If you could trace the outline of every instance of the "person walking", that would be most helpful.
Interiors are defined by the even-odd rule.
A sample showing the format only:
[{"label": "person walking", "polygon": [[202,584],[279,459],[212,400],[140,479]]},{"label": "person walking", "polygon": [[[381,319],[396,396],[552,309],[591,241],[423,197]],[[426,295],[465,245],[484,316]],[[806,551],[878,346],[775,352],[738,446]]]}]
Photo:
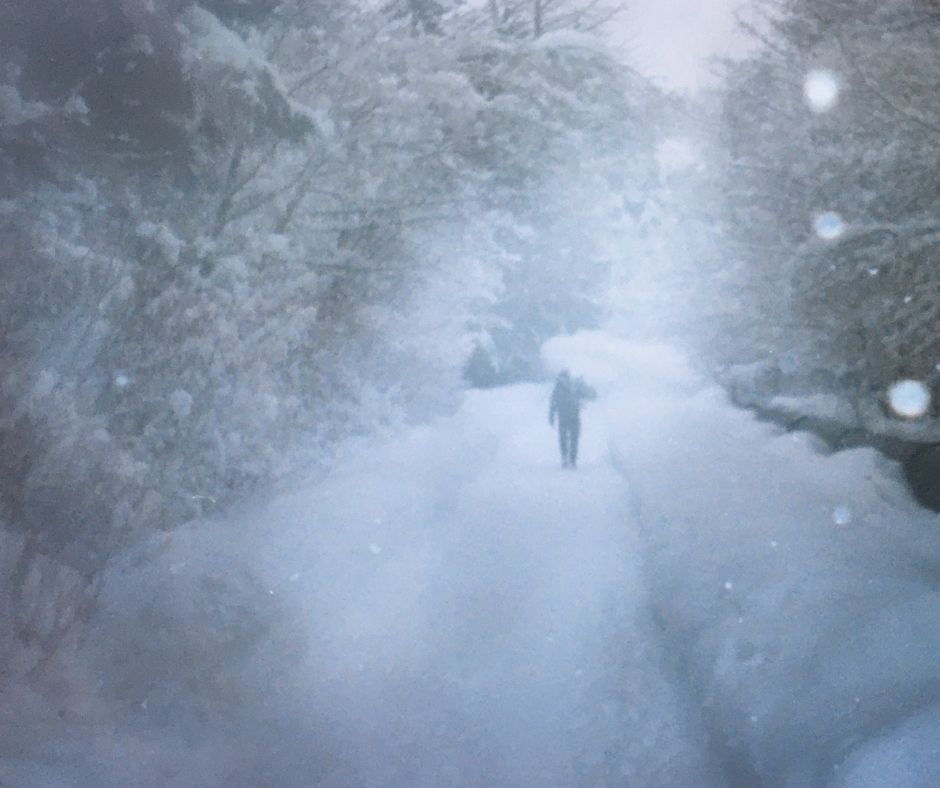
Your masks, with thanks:
[{"label": "person walking", "polygon": [[581,425],[580,418],[581,400],[594,398],[597,394],[579,378],[573,380],[568,370],[562,370],[557,377],[551,397],[549,416],[549,425],[554,427],[556,416],[558,423],[559,445],[563,468],[576,468]]}]

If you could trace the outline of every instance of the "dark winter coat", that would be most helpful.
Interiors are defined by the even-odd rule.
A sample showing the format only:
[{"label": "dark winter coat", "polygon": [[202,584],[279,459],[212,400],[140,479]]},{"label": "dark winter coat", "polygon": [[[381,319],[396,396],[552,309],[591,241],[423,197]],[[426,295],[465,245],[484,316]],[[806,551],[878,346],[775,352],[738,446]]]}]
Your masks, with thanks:
[{"label": "dark winter coat", "polygon": [[549,416],[550,423],[554,424],[556,413],[561,424],[580,422],[580,411],[582,399],[593,399],[596,395],[594,391],[581,380],[573,380],[569,378],[558,378],[552,393]]}]

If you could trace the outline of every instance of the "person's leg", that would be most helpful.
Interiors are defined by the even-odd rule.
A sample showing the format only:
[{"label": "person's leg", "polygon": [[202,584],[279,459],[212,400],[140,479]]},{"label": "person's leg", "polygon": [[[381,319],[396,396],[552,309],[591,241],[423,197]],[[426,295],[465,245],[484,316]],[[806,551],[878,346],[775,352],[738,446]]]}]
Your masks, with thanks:
[{"label": "person's leg", "polygon": [[569,446],[569,463],[571,467],[575,467],[577,462],[578,448],[580,432],[580,420],[576,420],[570,425]]},{"label": "person's leg", "polygon": [[559,445],[563,468],[568,465],[568,450],[569,437],[566,423],[562,420],[559,420],[558,427],[559,441]]}]

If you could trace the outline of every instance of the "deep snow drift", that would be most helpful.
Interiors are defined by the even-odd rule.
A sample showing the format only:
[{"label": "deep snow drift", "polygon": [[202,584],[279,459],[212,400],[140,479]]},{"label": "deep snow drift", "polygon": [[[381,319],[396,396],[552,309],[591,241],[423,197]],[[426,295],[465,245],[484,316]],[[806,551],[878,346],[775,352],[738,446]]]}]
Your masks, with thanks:
[{"label": "deep snow drift", "polygon": [[581,469],[560,470],[554,433],[547,425],[548,386],[529,385],[469,394],[459,413],[377,445],[351,445],[329,478],[220,522],[197,523],[135,550],[106,576],[97,623],[76,672],[86,675],[94,698],[61,735],[51,724],[40,752],[0,763],[0,783],[14,785],[143,786],[744,785],[938,785],[940,608],[934,587],[939,544],[935,516],[915,508],[888,465],[866,450],[821,457],[805,434],[782,435],[734,407],[668,347],[617,341],[603,334],[580,334],[545,346],[546,367],[583,373],[601,396],[585,410]]}]

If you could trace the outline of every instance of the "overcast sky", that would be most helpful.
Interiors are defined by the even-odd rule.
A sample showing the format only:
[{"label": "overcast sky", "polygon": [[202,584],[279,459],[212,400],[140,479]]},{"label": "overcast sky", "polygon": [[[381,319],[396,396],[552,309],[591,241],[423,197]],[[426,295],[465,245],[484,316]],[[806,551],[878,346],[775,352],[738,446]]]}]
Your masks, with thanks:
[{"label": "overcast sky", "polygon": [[714,82],[708,62],[709,57],[717,55],[739,55],[746,50],[745,38],[735,29],[734,10],[745,4],[745,0],[629,0],[629,10],[621,18],[622,37],[628,49],[632,63],[665,87],[684,92],[692,92]]}]

